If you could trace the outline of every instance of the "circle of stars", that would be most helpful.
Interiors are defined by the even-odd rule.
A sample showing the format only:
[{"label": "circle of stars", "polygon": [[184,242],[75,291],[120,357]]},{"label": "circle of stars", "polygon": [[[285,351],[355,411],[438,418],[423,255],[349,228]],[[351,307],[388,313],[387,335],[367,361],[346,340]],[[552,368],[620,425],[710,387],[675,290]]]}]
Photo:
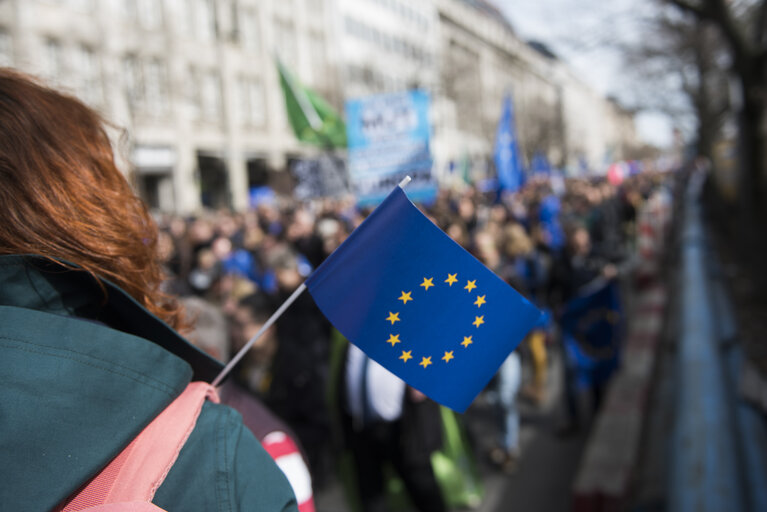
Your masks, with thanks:
[{"label": "circle of stars", "polygon": [[[478,287],[475,280],[467,280],[462,288],[469,294],[476,294],[473,304],[479,310],[487,303],[486,296],[473,291]],[[402,308],[406,308],[408,303],[414,301],[413,290],[402,290],[397,300],[402,302]],[[423,277],[422,282],[418,285],[424,292],[428,292],[430,288],[437,286],[434,282],[434,277]],[[405,365],[412,359],[416,359],[412,350],[398,349],[402,352],[398,357]],[[401,321],[400,316],[400,311],[389,311],[385,320],[389,322],[393,328],[396,323]],[[448,273],[446,278],[441,281],[451,288],[459,282],[457,273]],[[386,341],[393,349],[398,344],[402,343],[399,333],[391,333]],[[438,359],[448,365],[455,357],[455,350],[445,350],[443,356]],[[417,364],[425,369],[434,364],[431,354],[427,356],[421,356],[421,360]],[[466,336],[458,343],[463,349],[467,349],[474,343],[473,334]],[[472,323],[475,331],[485,323],[485,316],[476,314]]]}]

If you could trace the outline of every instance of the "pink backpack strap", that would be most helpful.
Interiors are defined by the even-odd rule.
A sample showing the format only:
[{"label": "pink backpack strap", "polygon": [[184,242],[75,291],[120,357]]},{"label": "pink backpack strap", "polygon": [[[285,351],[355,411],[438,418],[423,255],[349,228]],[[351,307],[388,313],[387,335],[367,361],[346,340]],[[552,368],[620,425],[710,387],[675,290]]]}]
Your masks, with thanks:
[{"label": "pink backpack strap", "polygon": [[95,506],[125,502],[150,502],[175,462],[179,453],[193,430],[205,399],[219,403],[218,393],[210,384],[203,382],[193,382],[165,409],[116,457],[98,474],[72,497],[60,510],[64,512],[82,511]]}]

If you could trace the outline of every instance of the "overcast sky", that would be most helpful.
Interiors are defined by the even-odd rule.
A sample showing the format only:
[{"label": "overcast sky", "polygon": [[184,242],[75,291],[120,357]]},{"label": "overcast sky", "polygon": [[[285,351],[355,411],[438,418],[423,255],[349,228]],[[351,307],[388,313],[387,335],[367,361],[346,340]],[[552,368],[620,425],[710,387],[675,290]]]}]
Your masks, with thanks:
[{"label": "overcast sky", "polygon": [[[578,76],[601,93],[615,96],[620,99],[627,97],[625,89],[627,80],[622,71],[620,54],[611,43],[620,40],[626,42],[636,41],[644,35],[640,28],[639,18],[653,8],[652,3],[644,0],[493,0],[503,11],[518,34],[524,39],[534,39],[545,43],[575,70]],[[641,113],[637,118],[637,127],[639,134],[645,141],[663,147],[669,147],[672,137],[671,121],[663,114]]]}]

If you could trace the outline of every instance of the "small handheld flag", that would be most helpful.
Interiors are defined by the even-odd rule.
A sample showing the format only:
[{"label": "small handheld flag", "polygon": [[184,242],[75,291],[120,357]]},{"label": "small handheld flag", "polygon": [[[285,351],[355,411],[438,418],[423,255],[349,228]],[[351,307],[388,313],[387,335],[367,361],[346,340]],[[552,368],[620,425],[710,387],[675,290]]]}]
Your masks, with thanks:
[{"label": "small handheld flag", "polygon": [[507,356],[537,322],[540,312],[529,302],[446,235],[413,205],[399,186],[388,197],[306,281],[307,288],[324,314],[344,336],[384,367],[433,399],[462,413],[492,377]]}]

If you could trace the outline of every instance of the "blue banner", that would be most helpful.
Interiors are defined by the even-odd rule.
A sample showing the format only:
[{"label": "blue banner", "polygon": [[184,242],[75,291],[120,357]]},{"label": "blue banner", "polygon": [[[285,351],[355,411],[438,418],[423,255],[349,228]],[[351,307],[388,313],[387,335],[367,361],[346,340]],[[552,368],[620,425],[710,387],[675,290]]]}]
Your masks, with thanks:
[{"label": "blue banner", "polygon": [[432,176],[432,159],[430,149],[430,127],[429,118],[430,96],[424,91],[414,90],[401,93],[378,95],[346,101],[347,134],[349,157],[349,173],[353,190],[360,206],[379,204],[405,176],[410,175],[413,181],[407,186],[407,193],[411,200],[429,202],[436,197],[437,188]]}]

